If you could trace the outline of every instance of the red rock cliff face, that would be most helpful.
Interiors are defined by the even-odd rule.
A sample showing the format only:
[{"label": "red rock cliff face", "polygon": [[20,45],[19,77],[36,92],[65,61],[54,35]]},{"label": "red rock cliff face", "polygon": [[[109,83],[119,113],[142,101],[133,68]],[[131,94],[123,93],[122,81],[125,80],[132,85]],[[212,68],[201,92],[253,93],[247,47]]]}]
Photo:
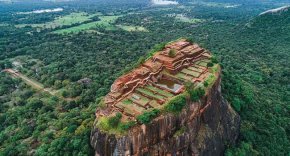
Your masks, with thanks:
[{"label": "red rock cliff face", "polygon": [[92,129],[91,140],[91,144],[95,151],[96,156],[138,155],[156,155],[160,156],[167,155],[216,155],[223,155],[226,144],[233,144],[237,138],[239,133],[240,119],[238,115],[224,99],[221,94],[220,79],[219,78],[205,96],[198,102],[193,103],[189,101],[183,111],[177,115],[171,114],[162,115],[155,119],[150,124],[133,127],[126,136],[116,136],[100,132],[97,128]]}]

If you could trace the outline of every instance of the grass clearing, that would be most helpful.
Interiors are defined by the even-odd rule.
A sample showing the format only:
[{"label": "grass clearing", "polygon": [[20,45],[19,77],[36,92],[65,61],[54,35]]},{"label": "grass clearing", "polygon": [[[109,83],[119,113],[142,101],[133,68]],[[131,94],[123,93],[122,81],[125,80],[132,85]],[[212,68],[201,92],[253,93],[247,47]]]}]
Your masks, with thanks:
[{"label": "grass clearing", "polygon": [[202,60],[201,61],[208,63],[212,61],[209,59],[204,59]]},{"label": "grass clearing", "polygon": [[131,101],[129,101],[133,103],[130,103],[130,105],[128,100],[127,103],[128,101],[127,105],[126,102],[122,101],[123,102],[119,102],[116,104],[116,108],[117,107],[124,110],[125,112],[126,113],[131,115],[132,116],[136,116],[134,115],[142,113],[145,109],[139,106],[138,106],[135,104]]},{"label": "grass clearing", "polygon": [[176,77],[182,79],[186,81],[192,81],[193,77],[188,76],[182,73],[178,73],[177,75],[176,73]]},{"label": "grass clearing", "polygon": [[190,70],[196,71],[200,73],[204,71],[203,70],[199,68],[192,66],[187,68]]},{"label": "grass clearing", "polygon": [[185,16],[181,14],[178,14],[175,18],[179,21],[193,24],[200,23],[204,22],[206,20],[195,18],[190,18]]},{"label": "grass clearing", "polygon": [[137,104],[138,104],[144,107],[146,106],[147,103],[148,105],[149,99],[145,97],[140,95],[141,94],[134,93],[130,96],[130,100]]},{"label": "grass clearing", "polygon": [[200,75],[200,73],[186,69],[184,69],[180,72],[196,77],[199,77]]},{"label": "grass clearing", "polygon": [[197,64],[204,67],[207,67],[207,63],[205,62],[201,62]]},{"label": "grass clearing", "polygon": [[149,102],[149,105],[154,108],[160,108],[161,105],[158,104],[156,100],[153,100]]},{"label": "grass clearing", "polygon": [[145,111],[145,109],[135,104],[133,104],[133,105],[129,107],[132,109],[139,114],[140,114]]},{"label": "grass clearing", "polygon": [[163,101],[164,99],[164,97],[159,95],[157,95],[150,91],[146,89],[142,88],[137,88],[136,90],[141,93],[155,99]]},{"label": "grass clearing", "polygon": [[148,85],[150,86],[145,86],[145,88],[153,91],[156,92],[161,95],[168,97],[173,97],[174,95],[166,91],[153,86],[152,86]]},{"label": "grass clearing", "polygon": [[10,25],[5,23],[0,23],[0,27],[5,27]]},{"label": "grass clearing", "polygon": [[117,25],[115,26],[129,32],[149,32],[145,27],[139,26],[133,26],[121,25]]},{"label": "grass clearing", "polygon": [[130,99],[126,99],[122,101],[122,103],[128,105],[133,104],[133,103]]},{"label": "grass clearing", "polygon": [[106,30],[113,30],[117,28],[111,23],[113,23],[121,16],[100,16],[100,21],[90,22],[91,23],[81,24],[81,25],[68,28],[64,29],[57,30],[52,33],[60,34],[71,33],[76,33],[80,32],[84,30],[88,30],[93,28],[100,27],[104,28]]},{"label": "grass clearing", "polygon": [[212,7],[223,8],[229,9],[227,8],[236,8],[240,6],[240,4],[227,3],[211,2],[196,1],[190,2],[189,3],[196,5],[200,5],[208,7]]},{"label": "grass clearing", "polygon": [[28,26],[35,28],[48,29],[54,29],[58,27],[65,26],[69,26],[75,24],[79,24],[84,22],[91,21],[91,17],[92,18],[96,16],[101,14],[92,14],[90,15],[84,12],[74,12],[76,13],[71,13],[71,14],[55,18],[55,20],[50,22],[48,22],[41,24],[20,24],[15,26],[18,28],[22,28]]}]

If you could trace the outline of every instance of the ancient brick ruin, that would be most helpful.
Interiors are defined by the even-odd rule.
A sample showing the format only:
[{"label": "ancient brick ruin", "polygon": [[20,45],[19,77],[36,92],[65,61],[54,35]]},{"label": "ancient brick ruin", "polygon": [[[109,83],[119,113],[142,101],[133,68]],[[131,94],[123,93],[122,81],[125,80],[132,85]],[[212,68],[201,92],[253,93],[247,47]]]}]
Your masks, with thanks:
[{"label": "ancient brick ruin", "polygon": [[133,70],[129,73],[118,78],[111,87],[111,91],[107,95],[104,100],[106,108],[104,109],[97,110],[96,115],[97,117],[106,116],[120,112],[123,114],[123,118],[133,120],[144,111],[151,108],[160,108],[165,103],[173,97],[181,93],[185,90],[184,84],[189,81],[197,85],[202,82],[208,77],[209,73],[207,65],[210,61],[210,53],[196,44],[193,44],[184,39],[180,39],[180,40],[167,44],[163,50],[157,52],[136,69]]}]

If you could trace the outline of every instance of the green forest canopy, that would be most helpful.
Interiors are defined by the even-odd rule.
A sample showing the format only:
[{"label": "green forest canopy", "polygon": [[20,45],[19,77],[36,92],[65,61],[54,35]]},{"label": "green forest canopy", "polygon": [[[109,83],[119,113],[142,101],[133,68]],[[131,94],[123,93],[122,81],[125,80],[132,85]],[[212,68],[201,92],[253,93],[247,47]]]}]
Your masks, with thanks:
[{"label": "green forest canopy", "polygon": [[[289,24],[290,11],[279,14],[257,16],[261,11],[270,6],[249,4],[243,7],[227,9],[212,6],[202,5],[196,7],[192,4],[188,4],[186,8],[154,7],[148,7],[139,1],[130,5],[120,4],[114,4],[107,6],[102,3],[97,6],[92,4],[89,10],[84,3],[76,7],[70,4],[63,12],[33,15],[18,15],[14,13],[23,9],[18,6],[7,8],[3,5],[0,14],[1,27],[0,32],[0,69],[15,67],[15,61],[21,63],[19,70],[25,75],[38,81],[48,87],[56,89],[64,96],[77,99],[70,101],[66,101],[54,96],[34,90],[18,79],[13,79],[4,73],[0,73],[0,127],[0,155],[17,155],[21,154],[52,155],[92,155],[93,151],[89,144],[89,137],[94,118],[94,112],[102,96],[106,94],[115,78],[121,75],[124,71],[137,62],[140,57],[145,56],[155,44],[170,41],[183,36],[187,36],[215,54],[222,65],[223,71],[222,83],[223,94],[241,116],[242,120],[239,142],[237,146],[229,146],[226,155],[288,155],[290,150],[289,136],[289,70]],[[50,33],[65,27],[39,31],[35,28],[28,27],[20,28],[13,27],[18,24],[43,23],[53,21],[56,17],[68,15],[74,10],[94,14],[101,11],[105,15],[124,15],[116,20],[112,25],[141,26],[146,28],[146,32],[139,31],[129,32],[121,29],[107,30],[102,27],[91,28],[94,31],[81,31],[81,33],[61,35]],[[167,14],[184,12],[188,18],[202,19],[202,23],[191,23],[178,20]],[[88,84],[77,82],[86,78],[91,80]],[[122,9],[117,11],[120,5]]]}]

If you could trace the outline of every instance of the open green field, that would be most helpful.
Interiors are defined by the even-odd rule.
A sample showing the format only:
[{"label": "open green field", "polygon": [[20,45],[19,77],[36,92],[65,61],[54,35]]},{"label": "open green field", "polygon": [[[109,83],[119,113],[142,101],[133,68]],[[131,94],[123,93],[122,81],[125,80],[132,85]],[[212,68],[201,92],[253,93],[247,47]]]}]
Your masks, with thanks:
[{"label": "open green field", "polygon": [[185,16],[181,14],[178,14],[175,18],[179,21],[188,23],[192,23],[192,24],[204,22],[206,20],[195,18],[190,18]]},{"label": "open green field", "polygon": [[200,5],[208,7],[212,7],[223,8],[229,9],[227,8],[236,8],[240,6],[240,4],[225,3],[215,2],[210,2],[198,1],[194,1],[192,2],[188,2],[192,4]]},{"label": "open green field", "polygon": [[133,32],[149,32],[145,27],[139,26],[134,26],[120,25],[116,25],[117,27],[122,29],[126,31]]},{"label": "open green field", "polygon": [[64,29],[57,30],[52,33],[56,33],[59,34],[72,33],[76,33],[80,32],[84,30],[88,30],[92,28],[101,27],[105,29],[106,30],[112,30],[116,29],[114,25],[111,24],[121,16],[100,16],[100,21],[92,22],[84,24],[77,26],[72,27]]},{"label": "open green field", "polygon": [[47,29],[52,29],[63,26],[69,26],[75,24],[86,22],[91,20],[91,18],[101,14],[97,13],[98,14],[90,14],[90,15],[84,12],[80,12],[76,13],[76,12],[68,15],[55,18],[55,20],[53,21],[40,24],[20,24],[15,26],[19,28],[20,28],[28,26],[36,28]]},{"label": "open green field", "polygon": [[10,26],[8,24],[4,23],[0,23],[0,27]]}]

